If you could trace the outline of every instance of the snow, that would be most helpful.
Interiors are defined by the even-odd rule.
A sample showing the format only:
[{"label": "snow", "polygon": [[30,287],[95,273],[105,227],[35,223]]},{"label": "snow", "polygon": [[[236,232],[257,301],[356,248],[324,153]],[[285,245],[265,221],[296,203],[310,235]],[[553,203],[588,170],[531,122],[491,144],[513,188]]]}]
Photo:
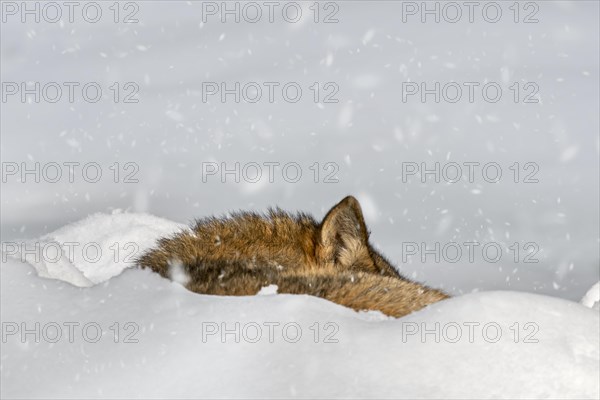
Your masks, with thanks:
[{"label": "snow", "polygon": [[[91,280],[88,287],[75,287],[71,271],[40,267],[4,254],[1,272],[2,331],[2,398],[277,398],[290,397],[349,398],[597,398],[599,394],[599,311],[568,300],[535,294],[504,291],[481,292],[452,298],[400,319],[389,318],[377,312],[357,312],[316,297],[278,294],[275,284],[262,289],[259,296],[237,297],[198,295],[148,270],[133,268],[128,262],[111,263],[102,258],[95,264],[78,257],[70,258],[71,265]],[[146,248],[160,236],[180,230],[182,225],[145,214],[116,213],[96,214],[44,236],[44,240],[91,240],[107,251],[115,240],[136,241]],[[39,277],[53,273],[52,279]]]},{"label": "snow", "polygon": [[[41,276],[59,278],[78,286],[89,286],[106,280],[121,273],[123,269],[132,266],[136,257],[155,244],[156,239],[176,232],[182,229],[187,229],[186,225],[173,222],[147,214],[122,213],[119,209],[109,214],[96,213],[80,221],[66,226],[32,241],[16,242],[17,257],[33,265]],[[51,254],[49,250],[60,249]]]},{"label": "snow", "polygon": [[589,290],[582,299],[581,302],[582,305],[592,308],[596,310],[600,310],[600,281],[591,288]]},{"label": "snow", "polygon": [[257,295],[272,295],[277,294],[278,288],[278,286],[273,284],[271,284],[260,289]]}]

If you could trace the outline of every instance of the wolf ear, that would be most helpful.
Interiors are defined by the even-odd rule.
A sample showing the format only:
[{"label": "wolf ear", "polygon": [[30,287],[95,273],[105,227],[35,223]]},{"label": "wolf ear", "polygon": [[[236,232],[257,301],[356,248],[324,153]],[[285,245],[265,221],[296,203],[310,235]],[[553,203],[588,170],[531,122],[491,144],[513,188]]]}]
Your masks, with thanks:
[{"label": "wolf ear", "polygon": [[344,267],[359,266],[371,266],[373,262],[370,256],[368,246],[368,233],[360,205],[357,199],[349,195],[332,208],[323,219],[320,228],[320,242],[319,251],[317,255],[321,262],[338,264]]}]

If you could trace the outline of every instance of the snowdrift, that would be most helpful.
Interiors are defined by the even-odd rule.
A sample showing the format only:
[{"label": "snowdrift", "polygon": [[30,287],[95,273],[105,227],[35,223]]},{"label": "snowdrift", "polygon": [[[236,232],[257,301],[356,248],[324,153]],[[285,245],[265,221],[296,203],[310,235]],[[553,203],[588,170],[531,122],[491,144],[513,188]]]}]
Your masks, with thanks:
[{"label": "snowdrift", "polygon": [[[2,323],[1,395],[7,398],[278,398],[287,397],[410,398],[599,398],[599,310],[558,298],[518,292],[481,292],[445,300],[401,319],[388,318],[376,312],[358,313],[316,297],[273,294],[273,287],[251,297],[224,297],[198,295],[149,271],[132,269],[129,258],[115,258],[110,248],[125,249],[125,243],[137,243],[141,252],[158,237],[185,227],[147,215],[117,213],[112,215],[98,214],[45,236],[39,243],[95,242],[104,252],[93,259],[78,255],[78,250],[62,252],[55,266],[34,257],[31,244],[27,255],[3,256],[1,281]],[[593,291],[585,301],[593,307]]]}]

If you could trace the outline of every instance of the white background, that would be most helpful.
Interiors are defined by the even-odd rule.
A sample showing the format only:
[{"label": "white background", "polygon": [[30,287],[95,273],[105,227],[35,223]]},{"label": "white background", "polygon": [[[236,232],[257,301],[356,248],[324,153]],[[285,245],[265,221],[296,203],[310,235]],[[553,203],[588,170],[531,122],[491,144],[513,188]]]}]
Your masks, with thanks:
[{"label": "white background", "polygon": [[[373,242],[407,275],[457,294],[476,290],[509,289],[548,294],[578,300],[598,278],[598,105],[598,2],[538,2],[537,23],[513,23],[512,2],[498,2],[504,14],[497,24],[484,21],[481,2],[470,23],[465,6],[459,23],[420,21],[418,14],[402,22],[402,2],[337,1],[337,23],[314,23],[309,1],[303,4],[303,17],[298,23],[286,23],[277,7],[273,24],[268,21],[266,7],[259,23],[220,21],[218,16],[203,17],[201,2],[138,1],[137,24],[113,23],[110,2],[102,2],[103,16],[97,24],[85,22],[78,7],[72,24],[64,17],[61,23],[35,22],[30,15],[23,24],[18,16],[9,16],[1,31],[2,82],[98,82],[104,89],[104,98],[91,105],[77,91],[75,101],[24,103],[15,95],[2,102],[1,153],[3,163],[98,162],[104,174],[99,183],[87,183],[77,169],[74,182],[36,183],[30,174],[25,183],[10,175],[2,185],[2,240],[32,239],[91,213],[117,208],[150,214],[185,223],[199,217],[241,209],[265,210],[269,205],[310,212],[321,218],[326,210],[348,193],[356,195],[362,202]],[[515,263],[507,251],[498,263],[488,263],[479,256],[473,264],[465,256],[457,263],[422,261],[417,256],[402,264],[402,242],[496,242],[506,247],[514,243],[536,242],[540,248],[537,264]],[[202,82],[242,82],[298,82],[305,91],[299,103],[260,101],[256,103],[220,101],[216,95],[202,102]],[[479,172],[473,183],[421,183],[418,176],[402,182],[402,163],[495,162],[503,167],[500,183],[486,183]],[[499,103],[485,102],[478,91],[474,102],[422,102],[416,96],[402,102],[402,82],[498,82],[504,93]],[[217,175],[202,179],[202,162],[251,162],[298,162],[304,170],[299,183],[287,183],[277,169],[274,183],[224,182]],[[515,82],[535,82],[539,87],[539,104],[514,103],[509,86]],[[316,104],[308,87],[314,82],[336,82],[338,104]],[[109,87],[114,83],[139,83],[138,104],[114,103]],[[514,163],[537,162],[539,183],[513,183],[510,167]],[[339,183],[313,183],[311,164],[337,163]],[[138,183],[112,182],[112,163],[136,162]],[[521,5],[520,19],[534,10]]]}]

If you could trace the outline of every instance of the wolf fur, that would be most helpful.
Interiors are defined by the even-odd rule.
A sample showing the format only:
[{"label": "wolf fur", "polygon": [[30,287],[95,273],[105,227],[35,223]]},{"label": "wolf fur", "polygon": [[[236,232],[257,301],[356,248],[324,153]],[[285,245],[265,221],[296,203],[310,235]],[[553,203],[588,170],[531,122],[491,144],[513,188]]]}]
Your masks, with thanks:
[{"label": "wolf fur", "polygon": [[330,210],[319,224],[312,216],[302,213],[292,214],[273,208],[265,215],[249,212],[240,212],[224,218],[209,218],[198,220],[190,229],[159,240],[156,247],[145,252],[137,261],[141,268],[149,268],[166,278],[173,279],[173,269],[180,268],[187,278],[185,285],[191,291],[203,294],[244,296],[256,294],[264,286],[277,285],[278,293],[303,294],[317,296],[356,310],[378,310],[389,316],[400,317],[449,297],[443,292],[412,281],[404,277],[379,253],[369,243],[369,235],[359,203],[354,197],[348,196]]}]

